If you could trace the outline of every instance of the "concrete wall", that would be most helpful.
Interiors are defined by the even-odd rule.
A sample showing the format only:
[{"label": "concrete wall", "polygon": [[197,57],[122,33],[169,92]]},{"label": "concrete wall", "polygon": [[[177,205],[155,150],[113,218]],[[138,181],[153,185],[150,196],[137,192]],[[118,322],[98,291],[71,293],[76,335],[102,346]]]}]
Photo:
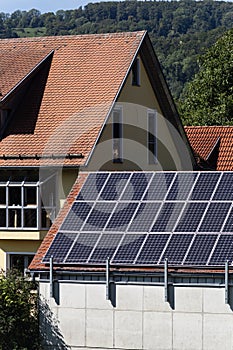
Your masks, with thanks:
[{"label": "concrete wall", "polygon": [[174,288],[174,299],[172,305],[164,301],[164,290],[163,286],[116,285],[115,307],[105,297],[105,286],[100,284],[87,284],[63,282],[59,284],[59,293],[56,297],[56,301],[49,298],[49,283],[40,282],[40,291],[43,303],[41,309],[41,323],[42,331],[50,345],[44,349],[53,349],[56,343],[56,349],[124,349],[169,350],[228,350],[233,348],[233,313],[229,305],[224,303],[224,288],[216,287],[193,287],[178,286]]}]

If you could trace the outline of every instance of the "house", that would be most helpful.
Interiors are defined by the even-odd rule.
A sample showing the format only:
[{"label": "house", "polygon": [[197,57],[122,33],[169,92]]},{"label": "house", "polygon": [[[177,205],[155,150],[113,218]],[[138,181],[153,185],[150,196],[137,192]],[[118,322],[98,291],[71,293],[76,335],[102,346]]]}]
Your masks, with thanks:
[{"label": "house", "polygon": [[233,126],[186,126],[185,130],[191,145],[195,153],[200,160],[204,160],[205,164],[213,170],[226,171],[231,171],[233,168]]},{"label": "house", "polygon": [[0,213],[0,267],[5,270],[14,266],[24,270],[29,264],[68,195],[81,169],[88,171],[107,170],[189,170],[197,167],[196,161],[178,115],[147,33],[143,32],[36,38],[8,39],[0,40],[0,96],[1,135],[0,146],[0,190],[1,194]]},{"label": "house", "polygon": [[[102,89],[90,94],[101,106],[100,111],[106,111],[101,119],[98,107],[93,114],[92,104],[84,103],[83,123],[77,123],[77,136],[86,123],[91,129],[78,137],[77,144],[90,136],[92,142],[85,155],[87,161],[80,161],[79,172],[63,206],[45,237],[29,268],[33,276],[38,276],[40,296],[40,325],[45,348],[78,349],[159,349],[232,349],[233,304],[232,285],[233,237],[232,233],[233,213],[232,209],[233,177],[231,172],[200,171],[185,134],[147,34],[141,33],[114,34],[80,37],[86,40],[92,39],[103,49],[106,40],[115,44],[104,50],[103,60],[111,55],[109,66],[99,58],[96,75],[92,72],[90,79],[94,85],[107,73],[107,80],[118,75],[118,70],[112,67],[116,55],[118,59],[116,42],[120,41],[119,50],[127,50],[128,60],[114,93],[106,106]],[[115,79],[105,90],[107,95]],[[96,130],[96,119],[102,122]],[[76,148],[74,154],[80,154],[80,148]],[[104,65],[99,71],[99,63]],[[54,136],[51,145],[57,140]]]}]

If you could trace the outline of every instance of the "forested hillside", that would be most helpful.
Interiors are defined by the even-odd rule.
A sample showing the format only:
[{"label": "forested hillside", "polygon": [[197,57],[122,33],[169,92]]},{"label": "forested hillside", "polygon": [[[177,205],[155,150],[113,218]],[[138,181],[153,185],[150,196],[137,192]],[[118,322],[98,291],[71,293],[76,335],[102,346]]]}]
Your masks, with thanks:
[{"label": "forested hillside", "polygon": [[37,10],[33,9],[29,11],[17,11],[11,14],[0,13],[0,38],[23,36],[60,35],[97,33],[123,31],[148,30],[151,39],[162,66],[166,78],[175,99],[178,100],[186,82],[191,80],[197,70],[197,57],[213,44],[225,31],[233,26],[233,2],[215,1],[210,0],[198,1],[191,0],[171,1],[145,1],[128,0],[120,2],[109,2],[91,3],[84,7],[80,7],[74,10],[64,11],[63,10],[42,14]]}]

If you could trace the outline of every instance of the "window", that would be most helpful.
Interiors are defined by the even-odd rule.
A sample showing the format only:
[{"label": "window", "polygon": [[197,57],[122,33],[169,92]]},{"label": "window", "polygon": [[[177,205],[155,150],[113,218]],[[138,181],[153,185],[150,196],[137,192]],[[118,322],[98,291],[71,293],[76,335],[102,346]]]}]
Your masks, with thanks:
[{"label": "window", "polygon": [[121,163],[123,160],[123,134],[122,115],[122,107],[118,107],[113,110],[112,119],[113,119],[112,128],[113,148],[113,162],[117,163]]},{"label": "window", "polygon": [[7,267],[11,269],[16,269],[20,272],[25,275],[26,272],[34,256],[34,253],[8,253],[7,256]]},{"label": "window", "polygon": [[148,127],[147,138],[148,158],[148,163],[151,164],[156,164],[157,162],[157,147],[156,128],[156,111],[154,110],[148,110],[147,117],[148,115]]},{"label": "window", "polygon": [[51,221],[55,215],[55,176],[53,176],[42,182],[31,182],[26,180],[20,181],[12,181],[0,182],[0,229],[39,229],[43,228],[48,229],[51,225]]},{"label": "window", "polygon": [[141,85],[140,84],[140,59],[138,58],[136,58],[133,64],[132,69],[132,85],[137,86]]}]

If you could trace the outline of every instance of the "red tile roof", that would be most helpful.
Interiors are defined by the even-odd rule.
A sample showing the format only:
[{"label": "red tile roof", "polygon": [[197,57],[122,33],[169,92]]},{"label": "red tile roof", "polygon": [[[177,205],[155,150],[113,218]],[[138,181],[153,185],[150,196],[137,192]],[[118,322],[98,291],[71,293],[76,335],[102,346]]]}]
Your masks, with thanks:
[{"label": "red tile roof", "polygon": [[217,161],[217,170],[223,171],[227,170],[229,171],[233,170],[233,126],[190,126],[185,128],[186,133],[193,149],[199,156],[205,160],[207,160],[218,140],[220,140],[220,144],[218,156]]},{"label": "red tile roof", "polygon": [[[0,40],[0,89],[1,95],[0,106],[4,101],[14,90],[46,56],[54,50],[51,65],[45,87],[41,105],[32,130],[25,129],[28,121],[30,121],[32,108],[27,106],[32,98],[27,99],[17,116],[13,119],[0,143],[0,166],[37,166],[41,164],[41,159],[10,159],[3,156],[14,155],[40,156],[45,155],[71,153],[82,153],[84,158],[80,159],[52,160],[42,160],[43,165],[50,164],[64,163],[68,165],[76,165],[83,164],[87,158],[99,134],[106,117],[127,74],[130,66],[144,36],[145,32],[140,32],[90,35],[53,37],[13,39],[6,39]],[[30,94],[38,95],[36,90]]]}]

